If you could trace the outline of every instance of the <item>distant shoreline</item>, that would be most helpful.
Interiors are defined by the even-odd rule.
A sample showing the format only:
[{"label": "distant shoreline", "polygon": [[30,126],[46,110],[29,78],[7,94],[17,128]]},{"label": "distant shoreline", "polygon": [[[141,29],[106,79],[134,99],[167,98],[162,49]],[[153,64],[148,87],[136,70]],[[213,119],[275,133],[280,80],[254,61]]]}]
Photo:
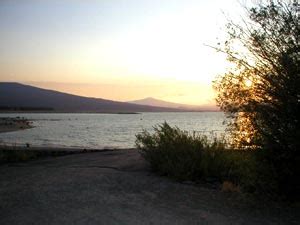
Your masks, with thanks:
[{"label": "distant shoreline", "polygon": [[151,111],[133,112],[110,112],[84,111],[78,111],[80,112],[72,111],[0,111],[0,115],[9,113],[13,114],[22,113],[20,114],[33,113],[42,113],[53,114],[57,113],[62,114],[100,114],[133,114],[152,113],[182,113],[201,112],[222,112],[219,110],[208,110],[198,111],[194,111],[190,110],[192,111],[157,111],[153,112]]},{"label": "distant shoreline", "polygon": [[0,111],[0,115],[3,114],[10,113],[14,114],[15,113],[25,113],[23,114],[30,113],[46,113],[50,114],[57,113],[80,113],[85,114],[83,113],[90,114],[122,114],[140,114],[140,112],[100,112],[84,111],[77,112],[75,111],[39,111],[35,110],[33,111],[29,111],[23,110],[25,111]]}]

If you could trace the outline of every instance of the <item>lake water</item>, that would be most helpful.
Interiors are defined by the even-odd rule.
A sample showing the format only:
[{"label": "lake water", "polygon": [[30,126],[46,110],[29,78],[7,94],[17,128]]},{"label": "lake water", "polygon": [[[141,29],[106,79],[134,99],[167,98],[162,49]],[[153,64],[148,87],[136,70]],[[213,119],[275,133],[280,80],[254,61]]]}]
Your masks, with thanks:
[{"label": "lake water", "polygon": [[145,129],[149,131],[153,131],[153,126],[166,122],[173,126],[177,126],[182,129],[188,131],[195,131],[207,134],[211,132],[219,134],[223,133],[225,129],[223,122],[226,116],[221,112],[186,112],[184,113],[152,113],[130,114],[84,114],[42,113],[0,114],[0,117],[14,117],[18,116],[26,118],[33,121],[34,128],[30,129],[6,133],[0,133],[0,144],[13,145],[24,145],[29,142],[32,146],[62,147],[95,148],[134,148],[135,135]]}]

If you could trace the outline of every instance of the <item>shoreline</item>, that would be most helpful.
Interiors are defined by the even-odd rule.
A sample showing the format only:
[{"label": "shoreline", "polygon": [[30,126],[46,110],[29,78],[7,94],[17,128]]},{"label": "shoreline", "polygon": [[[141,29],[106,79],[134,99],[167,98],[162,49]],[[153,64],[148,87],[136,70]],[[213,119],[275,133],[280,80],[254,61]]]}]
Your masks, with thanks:
[{"label": "shoreline", "polygon": [[126,114],[134,114],[153,113],[189,113],[200,112],[198,113],[207,112],[223,112],[219,110],[189,110],[187,111],[146,111],[128,112],[108,112],[86,111],[77,111],[79,112],[73,111],[0,111],[0,115],[3,114],[24,114],[31,113],[36,114],[40,113],[51,114],[121,114],[119,115]]},{"label": "shoreline", "polygon": [[29,129],[34,127],[31,121],[25,118],[21,117],[1,117],[0,120],[0,133],[12,132],[17,131]]},{"label": "shoreline", "polygon": [[4,145],[0,144],[0,151],[5,150],[5,151],[8,150],[14,151],[12,150],[29,151],[43,151],[54,152],[52,151],[59,152],[79,152],[77,153],[84,152],[94,152],[113,151],[121,151],[134,150],[138,150],[135,148],[113,148],[108,147],[100,148],[91,148],[73,147],[69,147],[49,146],[27,146],[21,145],[23,146]]},{"label": "shoreline", "polygon": [[24,128],[14,127],[2,127],[0,124],[0,133],[5,133],[18,131],[25,130],[29,129],[34,128],[33,126]]},{"label": "shoreline", "polygon": [[98,153],[121,154],[125,152],[138,152],[138,150],[133,148],[132,149],[128,148],[121,149],[105,148],[100,149],[70,148],[48,147],[37,147],[15,146],[0,146],[0,166],[3,165],[12,163],[29,162],[29,161],[43,159],[48,158],[52,158],[70,155],[83,155],[94,154]]}]

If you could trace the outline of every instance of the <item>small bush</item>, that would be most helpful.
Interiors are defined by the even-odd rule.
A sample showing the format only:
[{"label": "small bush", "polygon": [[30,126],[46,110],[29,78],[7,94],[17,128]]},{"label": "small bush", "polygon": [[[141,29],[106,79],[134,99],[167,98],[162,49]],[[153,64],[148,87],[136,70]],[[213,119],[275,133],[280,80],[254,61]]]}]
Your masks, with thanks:
[{"label": "small bush", "polygon": [[230,150],[226,148],[226,143],[224,139],[220,140],[216,138],[210,139],[206,136],[193,133],[192,134],[181,130],[177,127],[170,127],[166,122],[161,125],[155,126],[153,135],[146,131],[136,135],[136,145],[142,155],[150,164],[153,170],[162,175],[168,176],[180,181],[189,180],[195,181],[200,180],[216,180],[220,182],[229,181],[235,184],[240,185],[246,189],[251,190],[255,189],[256,167],[253,155],[248,151]]},{"label": "small bush", "polygon": [[[187,180],[196,181],[202,180],[207,181],[218,181],[222,185],[222,190],[226,191],[239,190],[243,192],[254,193],[264,197],[280,199],[286,197],[280,194],[280,183],[279,176],[274,166],[266,161],[265,155],[269,153],[262,149],[242,150],[228,148],[224,139],[210,138],[206,136],[183,131],[176,127],[171,127],[166,123],[154,127],[153,135],[146,131],[136,135],[136,145],[142,155],[150,164],[153,170],[161,175],[166,175],[179,181],[183,181]],[[294,193],[293,197],[299,199]]]}]

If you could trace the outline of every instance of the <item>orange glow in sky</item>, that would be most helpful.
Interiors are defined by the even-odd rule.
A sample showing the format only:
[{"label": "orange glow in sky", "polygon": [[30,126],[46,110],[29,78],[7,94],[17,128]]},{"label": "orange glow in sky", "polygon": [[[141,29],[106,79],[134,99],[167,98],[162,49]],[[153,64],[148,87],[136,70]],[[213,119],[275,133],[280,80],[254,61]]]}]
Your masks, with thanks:
[{"label": "orange glow in sky", "polygon": [[225,17],[222,12],[227,12],[233,15],[238,15],[239,4],[234,0],[221,1],[181,0],[140,1],[136,0],[121,1],[71,1],[67,0],[55,1],[43,1],[30,0],[26,1],[0,1],[0,30],[1,34],[0,47],[0,81],[10,81],[31,84],[41,87],[82,95],[124,101],[152,97],[174,102],[199,105],[204,104],[214,104],[214,94],[211,86],[211,82],[217,74],[224,73],[227,66],[225,56],[216,52],[204,44],[216,45],[218,36],[221,40],[224,36]]}]

